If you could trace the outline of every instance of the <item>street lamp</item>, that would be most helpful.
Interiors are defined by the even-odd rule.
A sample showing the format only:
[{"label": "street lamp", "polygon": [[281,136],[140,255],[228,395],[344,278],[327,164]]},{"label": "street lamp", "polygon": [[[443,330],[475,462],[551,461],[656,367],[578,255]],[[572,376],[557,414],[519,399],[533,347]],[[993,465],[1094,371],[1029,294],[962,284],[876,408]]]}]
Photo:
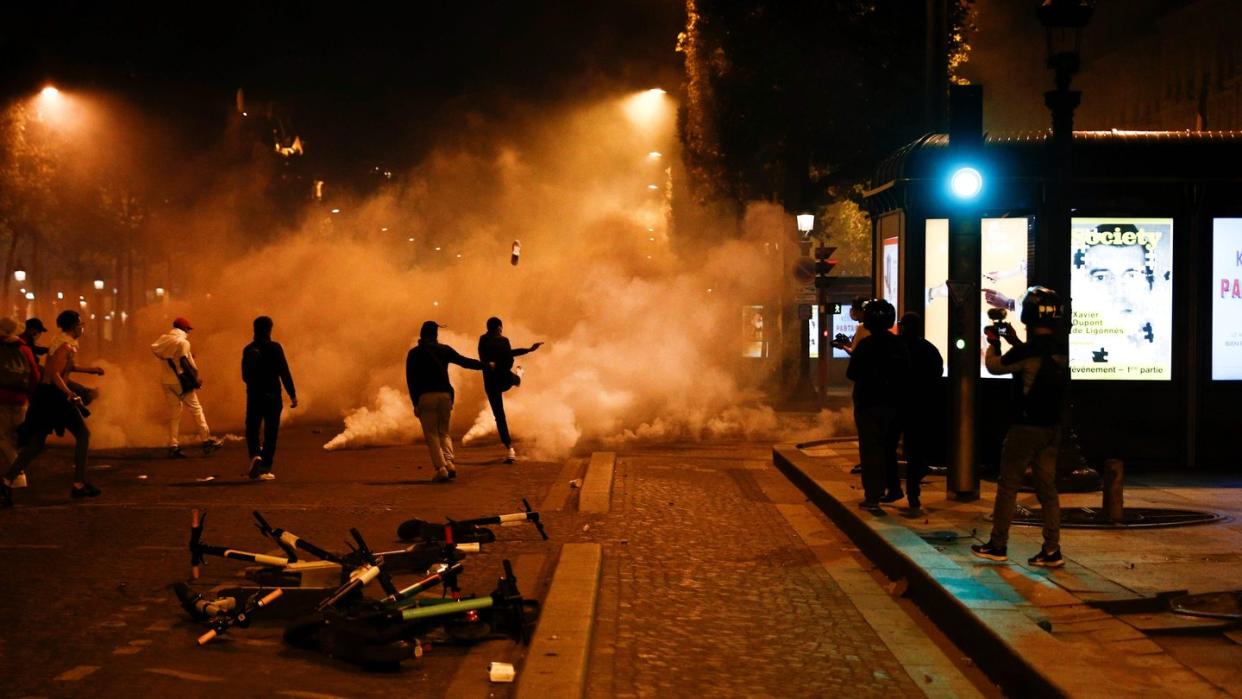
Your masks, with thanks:
[{"label": "street lamp", "polygon": [[[102,317],[104,310],[102,299],[102,295],[105,285],[105,281],[101,278],[96,278],[93,282],[93,287],[95,291],[94,300],[94,307],[91,315],[93,319],[97,316]],[[101,322],[93,331],[95,338],[96,352],[102,354],[103,330],[103,323]]]},{"label": "street lamp", "polygon": [[[1068,300],[1071,294],[1071,238],[1072,212],[1069,194],[1072,181],[1074,112],[1081,100],[1081,92],[1069,89],[1073,75],[1079,71],[1082,34],[1093,13],[1095,0],[1043,0],[1036,13],[1046,30],[1047,51],[1046,66],[1054,72],[1055,89],[1045,93],[1045,104],[1051,112],[1051,137],[1047,144],[1049,151],[1048,166],[1051,170],[1044,175],[1047,191],[1044,208],[1040,213],[1037,241],[1046,254],[1036,257],[1038,281],[1060,292]],[[1058,480],[1068,478],[1077,483],[1098,483],[1098,474],[1092,469],[1078,469],[1080,459],[1070,457],[1080,452],[1073,430],[1069,429],[1063,437],[1062,447],[1058,451]],[[1193,445],[1194,439],[1188,431],[1188,443]],[[1072,309],[1066,308],[1066,316],[1072,318]]]},{"label": "street lamp", "polygon": [[27,272],[19,265],[14,271],[14,277],[15,281],[20,282],[25,282],[27,278]]},{"label": "street lamp", "polygon": [[809,213],[803,213],[796,215],[797,227],[804,240],[808,239],[814,227],[814,215]]}]

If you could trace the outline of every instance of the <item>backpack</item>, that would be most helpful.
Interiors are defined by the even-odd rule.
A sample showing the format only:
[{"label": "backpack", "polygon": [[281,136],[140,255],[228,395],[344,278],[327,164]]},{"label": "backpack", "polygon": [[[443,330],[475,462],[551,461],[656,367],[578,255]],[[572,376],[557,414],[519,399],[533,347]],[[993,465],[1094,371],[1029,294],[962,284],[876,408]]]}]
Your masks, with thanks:
[{"label": "backpack", "polygon": [[1029,392],[1022,398],[1020,420],[1024,424],[1047,426],[1058,425],[1065,408],[1070,380],[1070,371],[1068,366],[1054,361],[1050,353],[1040,354],[1041,362]]},{"label": "backpack", "polygon": [[21,345],[17,343],[0,343],[0,389],[23,393],[29,392],[31,377],[31,369],[27,360],[21,351]]}]

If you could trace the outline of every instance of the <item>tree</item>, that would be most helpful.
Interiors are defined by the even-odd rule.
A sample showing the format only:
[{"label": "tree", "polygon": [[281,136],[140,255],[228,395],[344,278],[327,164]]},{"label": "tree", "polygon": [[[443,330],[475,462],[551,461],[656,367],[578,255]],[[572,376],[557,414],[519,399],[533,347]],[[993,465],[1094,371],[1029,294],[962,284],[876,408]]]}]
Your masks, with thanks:
[{"label": "tree", "polygon": [[22,241],[46,227],[56,208],[53,180],[57,172],[56,161],[51,155],[50,139],[54,138],[53,134],[32,116],[28,107],[18,102],[0,113],[0,237],[6,244],[3,280],[0,284],[0,298],[8,299],[19,247]]},{"label": "tree", "polygon": [[[934,128],[935,115],[927,109],[929,91],[941,91],[948,81],[951,61],[960,60],[966,49],[964,34],[971,0],[928,0],[925,13],[912,9],[911,3],[870,0],[840,0],[799,3],[769,1],[687,0],[687,25],[678,42],[686,64],[685,98],[680,116],[681,136],[693,192],[700,201],[726,199],[741,205],[752,200],[777,201],[790,210],[811,208],[831,200],[830,190],[849,192],[887,152]],[[942,31],[937,18],[942,11],[947,15]]]}]

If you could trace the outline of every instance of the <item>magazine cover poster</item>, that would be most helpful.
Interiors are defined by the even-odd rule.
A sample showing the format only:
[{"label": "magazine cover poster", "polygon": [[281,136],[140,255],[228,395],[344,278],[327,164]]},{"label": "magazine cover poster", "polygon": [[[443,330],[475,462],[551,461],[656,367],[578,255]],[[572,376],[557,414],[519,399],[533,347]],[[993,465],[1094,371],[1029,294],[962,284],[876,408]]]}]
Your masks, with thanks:
[{"label": "magazine cover poster", "polygon": [[1171,376],[1172,285],[1173,221],[1168,218],[1074,218],[1071,227],[1071,264],[1072,326],[1069,342],[1072,375],[1075,380],[1169,380]]},{"label": "magazine cover poster", "polygon": [[1214,220],[1212,311],[1212,380],[1242,380],[1242,219],[1231,218]]}]

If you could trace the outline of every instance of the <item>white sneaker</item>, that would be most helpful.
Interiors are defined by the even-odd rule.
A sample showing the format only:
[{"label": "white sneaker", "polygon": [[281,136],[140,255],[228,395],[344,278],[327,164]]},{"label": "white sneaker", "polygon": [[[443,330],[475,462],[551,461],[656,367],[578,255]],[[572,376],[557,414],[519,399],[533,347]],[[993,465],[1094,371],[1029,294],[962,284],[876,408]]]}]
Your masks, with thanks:
[{"label": "white sneaker", "polygon": [[507,457],[505,459],[505,463],[515,463],[517,456],[514,448],[510,447],[508,451]]},{"label": "white sneaker", "polygon": [[266,472],[259,475],[258,478],[259,480],[268,481],[272,481],[276,480],[276,475],[270,472]]}]

